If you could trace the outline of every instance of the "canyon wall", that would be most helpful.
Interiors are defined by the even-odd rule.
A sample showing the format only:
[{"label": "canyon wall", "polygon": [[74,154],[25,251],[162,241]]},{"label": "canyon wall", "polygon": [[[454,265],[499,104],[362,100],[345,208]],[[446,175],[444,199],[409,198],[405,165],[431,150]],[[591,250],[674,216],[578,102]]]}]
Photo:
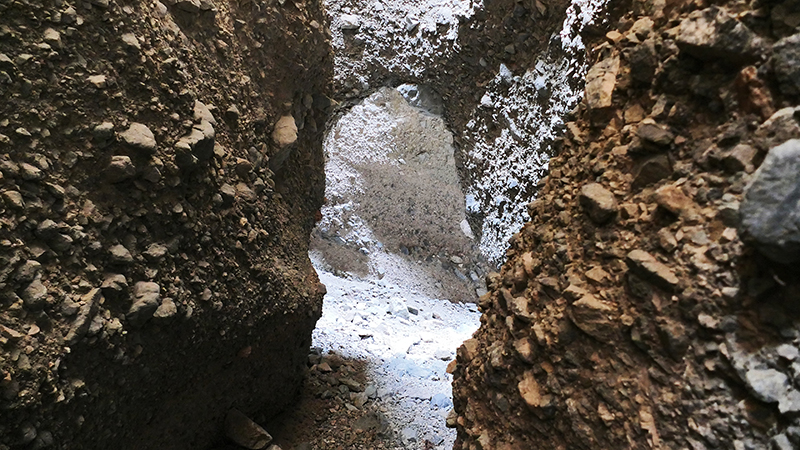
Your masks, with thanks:
[{"label": "canyon wall", "polygon": [[587,34],[589,68],[583,102],[565,126],[566,136],[535,201],[527,206],[531,219],[511,240],[501,272],[487,277],[489,292],[479,300],[483,315],[479,331],[459,348],[454,374],[455,412],[449,422],[459,430],[455,449],[681,448],[790,449],[800,445],[798,311],[798,203],[800,134],[797,14],[797,2],[712,2],[698,1],[611,3],[612,18],[604,31]]},{"label": "canyon wall", "polygon": [[261,421],[288,405],[299,388],[314,325],[320,314],[324,291],[308,259],[308,239],[324,193],[322,131],[328,116],[332,62],[326,19],[319,2],[186,0],[128,1],[19,0],[0,4],[0,253],[0,448],[207,448],[221,439],[225,414],[233,408]]}]

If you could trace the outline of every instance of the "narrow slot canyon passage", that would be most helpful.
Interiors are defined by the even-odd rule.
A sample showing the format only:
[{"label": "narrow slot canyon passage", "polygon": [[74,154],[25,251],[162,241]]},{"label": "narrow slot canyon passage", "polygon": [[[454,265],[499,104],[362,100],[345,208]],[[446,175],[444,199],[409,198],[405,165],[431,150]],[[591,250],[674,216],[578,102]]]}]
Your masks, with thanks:
[{"label": "narrow slot canyon passage", "polygon": [[[464,196],[460,189],[453,156],[452,136],[436,112],[441,110],[441,102],[429,88],[407,85],[380,89],[342,115],[329,131],[325,144],[326,160],[326,201],[317,229],[313,232],[310,256],[326,289],[322,316],[314,332],[313,351],[321,354],[318,359],[312,355],[311,379],[323,381],[321,398],[333,398],[335,405],[378,420],[362,427],[376,429],[397,445],[410,447],[451,448],[456,434],[444,426],[447,413],[452,409],[451,378],[445,369],[455,357],[455,349],[477,329],[479,314],[475,304],[486,269],[464,215]],[[352,384],[346,360],[360,361],[355,367],[363,368],[364,383]],[[316,372],[328,373],[327,377],[315,379]]]},{"label": "narrow slot canyon passage", "polygon": [[325,0],[314,2],[275,0],[0,0],[0,177],[0,450],[86,449],[325,450],[800,449],[800,48],[800,0]]}]

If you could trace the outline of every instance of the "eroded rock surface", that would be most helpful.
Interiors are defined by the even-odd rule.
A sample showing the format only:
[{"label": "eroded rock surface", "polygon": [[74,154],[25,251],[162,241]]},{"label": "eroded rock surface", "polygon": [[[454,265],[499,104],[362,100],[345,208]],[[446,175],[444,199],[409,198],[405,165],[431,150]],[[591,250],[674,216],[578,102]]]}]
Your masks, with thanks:
[{"label": "eroded rock surface", "polygon": [[[562,152],[550,160],[550,171],[537,200],[527,206],[532,219],[512,238],[501,273],[487,275],[488,294],[480,298],[481,328],[458,350],[454,384],[455,414],[449,422],[459,430],[455,449],[674,448],[793,448],[800,445],[796,412],[798,401],[798,280],[789,255],[795,255],[796,159],[793,152],[798,131],[792,60],[797,30],[786,29],[785,10],[796,3],[771,4],[756,12],[729,1],[710,6],[693,3],[624,5],[610,2],[611,27],[584,37],[591,43],[587,58],[595,64],[588,72],[586,97],[566,129]],[[783,53],[771,57],[763,50],[773,46]]]},{"label": "eroded rock surface", "polygon": [[[307,256],[309,234],[323,197],[322,127],[328,116],[332,62],[321,5],[245,3],[210,0],[154,2],[94,0],[90,2],[25,0],[0,4],[0,244],[0,448],[208,448],[223,441],[226,412],[235,409],[261,423],[285,407],[299,390],[314,325],[320,314],[323,291]],[[295,127],[291,153],[281,154],[281,165],[269,166],[286,142],[272,140],[273,125],[289,116]]]}]

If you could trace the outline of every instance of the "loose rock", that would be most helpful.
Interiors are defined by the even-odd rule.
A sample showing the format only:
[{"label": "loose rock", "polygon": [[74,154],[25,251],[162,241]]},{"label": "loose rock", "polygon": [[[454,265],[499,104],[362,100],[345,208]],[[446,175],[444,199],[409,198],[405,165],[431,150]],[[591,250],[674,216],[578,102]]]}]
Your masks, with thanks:
[{"label": "loose rock", "polygon": [[616,216],[619,208],[613,194],[598,183],[590,183],[583,186],[581,189],[579,200],[584,209],[592,220],[596,223],[601,224],[608,222]]},{"label": "loose rock", "polygon": [[144,154],[149,155],[153,154],[156,150],[157,145],[154,134],[152,132],[146,125],[139,123],[132,123],[128,129],[120,133],[119,138],[125,143],[134,149],[142,151]]},{"label": "loose rock", "polygon": [[648,281],[665,290],[671,290],[675,288],[679,281],[672,271],[665,265],[656,260],[653,256],[646,252],[641,250],[633,250],[626,256],[626,262],[629,268],[638,276]]},{"label": "loose rock", "polygon": [[747,188],[740,208],[741,220],[740,232],[752,237],[763,254],[777,262],[788,263],[800,260],[800,185],[800,140],[794,139],[770,150],[761,166],[755,173],[753,179]]},{"label": "loose rock", "polygon": [[227,414],[225,420],[225,433],[228,438],[235,443],[247,449],[256,450],[264,449],[272,440],[272,436],[261,427],[239,411],[235,409],[231,409]]}]

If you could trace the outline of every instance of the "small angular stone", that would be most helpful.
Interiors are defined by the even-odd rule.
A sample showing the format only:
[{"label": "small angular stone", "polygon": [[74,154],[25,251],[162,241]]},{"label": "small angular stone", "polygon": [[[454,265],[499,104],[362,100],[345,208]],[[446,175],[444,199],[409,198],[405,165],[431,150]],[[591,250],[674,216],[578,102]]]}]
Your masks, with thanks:
[{"label": "small angular stone", "polygon": [[152,132],[146,125],[139,123],[132,123],[129,128],[120,134],[121,140],[128,145],[149,155],[155,153],[157,146],[154,134]]},{"label": "small angular stone", "polygon": [[133,327],[140,327],[146,323],[154,314],[159,306],[160,300],[160,287],[157,283],[151,282],[137,282],[133,288],[133,303],[125,317]]},{"label": "small angular stone", "polygon": [[670,268],[656,260],[651,254],[639,249],[629,252],[626,258],[626,263],[632,272],[643,279],[648,281],[665,290],[672,290],[677,286],[679,281]]},{"label": "small angular stone", "polygon": [[743,144],[739,144],[724,153],[722,161],[725,170],[731,173],[736,173],[742,171],[749,173],[751,173],[755,170],[754,161],[758,151],[750,145]]},{"label": "small angular stone", "polygon": [[619,208],[613,194],[598,183],[588,183],[581,188],[579,197],[579,201],[588,215],[596,223],[601,224],[611,221],[616,215]]},{"label": "small angular stone", "polygon": [[134,177],[136,173],[136,169],[130,157],[122,155],[114,155],[112,158],[104,173],[106,180],[111,183],[119,183],[130,179]]},{"label": "small angular stone", "polygon": [[109,250],[110,258],[112,263],[117,264],[124,264],[122,265],[132,264],[134,260],[129,250],[122,245],[118,244],[113,246]]},{"label": "small angular stone", "polygon": [[235,443],[247,449],[256,450],[264,449],[272,440],[271,435],[265,431],[262,427],[254,422],[242,413],[235,409],[230,409],[226,416],[224,426],[226,436]]},{"label": "small angular stone", "polygon": [[580,300],[573,302],[570,307],[569,316],[578,328],[586,333],[602,342],[608,343],[612,341],[616,333],[615,317],[616,309],[610,305],[599,300],[591,294],[586,294]]},{"label": "small angular stone", "polygon": [[684,194],[680,186],[670,185],[664,185],[655,192],[654,199],[659,206],[676,215],[680,215],[692,208],[694,204],[692,200]]}]

